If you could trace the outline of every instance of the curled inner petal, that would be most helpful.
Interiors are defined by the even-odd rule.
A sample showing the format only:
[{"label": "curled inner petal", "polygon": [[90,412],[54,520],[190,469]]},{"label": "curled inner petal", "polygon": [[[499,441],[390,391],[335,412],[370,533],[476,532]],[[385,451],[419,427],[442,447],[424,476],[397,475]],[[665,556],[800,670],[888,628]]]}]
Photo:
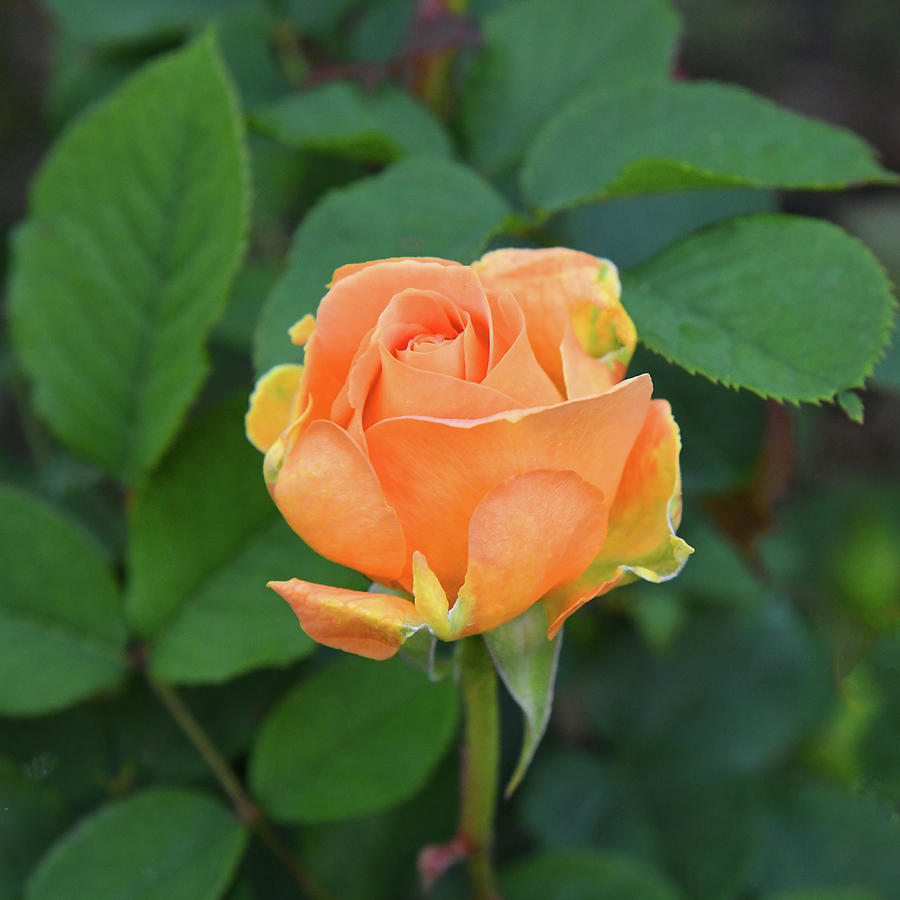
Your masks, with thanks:
[{"label": "curled inner petal", "polygon": [[[605,359],[610,353],[618,353],[614,363],[625,362],[613,369],[614,383],[622,378],[636,342],[634,326],[619,302],[620,286],[617,272],[612,263],[580,252],[556,247],[540,250],[499,250],[487,254],[473,266],[487,289],[506,289],[512,291],[524,314],[530,343],[540,364],[562,392],[567,386],[561,350],[567,329],[571,328],[584,353],[592,357]],[[569,399],[579,394],[568,393]]]}]

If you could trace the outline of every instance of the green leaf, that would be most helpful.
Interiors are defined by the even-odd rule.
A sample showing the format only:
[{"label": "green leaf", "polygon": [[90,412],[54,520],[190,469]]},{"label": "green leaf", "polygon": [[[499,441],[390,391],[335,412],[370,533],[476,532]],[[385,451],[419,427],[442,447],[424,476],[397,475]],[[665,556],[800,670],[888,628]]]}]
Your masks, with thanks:
[{"label": "green leaf", "polygon": [[521,190],[529,205],[545,211],[556,211],[607,197],[688,189],[743,186],[830,189],[874,182],[896,182],[898,177],[878,166],[872,151],[863,140],[843,129],[789,112],[742,88],[718,83],[689,82],[639,85],[612,91],[607,86],[575,99],[549,121],[529,148],[521,172]]},{"label": "green leaf", "polygon": [[453,740],[457,717],[456,687],[449,679],[435,684],[399,660],[379,663],[345,656],[300,683],[273,711],[260,732],[250,760],[250,779],[253,791],[271,815],[285,822],[320,822],[350,818],[387,808],[417,793]]},{"label": "green leaf", "polygon": [[268,580],[296,577],[364,590],[367,582],[360,576],[316,556],[283,521],[265,488],[260,454],[248,443],[242,428],[246,401],[242,396],[214,409],[195,422],[134,498],[129,563],[131,581],[127,601],[128,617],[138,631],[152,640],[150,671],[161,680],[186,683],[219,682],[257,667],[286,664],[310,654],[316,645],[302,632],[290,608],[265,586]]},{"label": "green leaf", "polygon": [[731,387],[742,387],[779,400],[818,402],[864,383],[886,340],[895,307],[884,272],[866,248],[830,223],[797,217],[760,215],[736,219],[695,233],[624,276],[623,301],[636,324],[641,341],[680,366]]},{"label": "green leaf", "polygon": [[248,836],[246,830],[219,803],[198,792],[157,787],[105,807],[89,816],[57,843],[43,859],[29,881],[26,900],[77,900],[126,897],[136,900],[214,900],[222,896],[243,853]]},{"label": "green leaf", "polygon": [[242,5],[247,0],[45,0],[62,30],[70,37],[88,44],[114,44],[156,40],[176,36],[191,27],[195,27],[225,8]]},{"label": "green leaf", "polygon": [[0,568],[5,580],[0,596],[0,713],[17,715],[51,712],[117,683],[126,670],[125,650],[126,636],[117,588],[97,546],[48,505],[14,489],[0,486]]},{"label": "green leaf", "polygon": [[411,159],[398,162],[383,173],[326,195],[306,216],[294,236],[286,270],[265,304],[255,339],[255,363],[259,372],[293,357],[286,330],[304,314],[314,311],[334,270],[343,264],[399,256],[435,256],[469,262],[481,252],[492,234],[499,230],[510,209],[493,188],[464,166],[449,161],[433,159]]},{"label": "green leaf", "polygon": [[622,856],[606,853],[586,851],[556,851],[534,856],[505,869],[500,876],[503,895],[511,900],[544,900],[551,897],[561,900],[622,900],[629,897],[638,900],[678,900],[679,895],[651,865]]},{"label": "green leaf", "polygon": [[863,402],[859,395],[851,391],[846,391],[837,395],[836,401],[840,407],[851,420],[857,424],[863,425],[864,421],[864,409]]},{"label": "green leaf", "polygon": [[288,145],[299,148],[333,152],[366,160],[389,162],[404,156],[425,156],[448,157],[452,152],[449,137],[441,124],[428,108],[404,91],[389,85],[367,92],[360,85],[350,82],[332,82],[304,92],[286,96],[253,111],[251,121],[259,130]]},{"label": "green leaf", "polygon": [[521,0],[503,5],[486,17],[482,28],[484,47],[471,66],[462,99],[462,127],[472,161],[489,174],[507,171],[514,166],[542,123],[578,92],[595,87],[620,87],[635,81],[655,81],[667,78],[680,21],[668,3],[659,0]]},{"label": "green leaf", "polygon": [[81,116],[51,151],[32,187],[29,219],[17,235],[11,285],[11,324],[18,351],[35,386],[36,408],[68,446],[130,484],[153,466],[168,445],[207,371],[202,343],[223,308],[227,290],[242,253],[247,199],[244,152],[234,98],[211,38],[205,38],[144,68],[104,102]]},{"label": "green leaf", "polygon": [[16,766],[0,757],[0,900],[17,900],[22,894],[25,878],[50,842],[59,834],[64,822],[62,801],[58,793],[48,786],[28,777]]},{"label": "green leaf", "polygon": [[562,632],[552,641],[547,640],[547,629],[543,608],[535,603],[527,612],[485,634],[484,638],[494,664],[505,685],[523,712],[524,718],[524,737],[519,759],[505,791],[506,798],[512,794],[523,778],[545,732],[551,714],[559,655],[562,644]]}]

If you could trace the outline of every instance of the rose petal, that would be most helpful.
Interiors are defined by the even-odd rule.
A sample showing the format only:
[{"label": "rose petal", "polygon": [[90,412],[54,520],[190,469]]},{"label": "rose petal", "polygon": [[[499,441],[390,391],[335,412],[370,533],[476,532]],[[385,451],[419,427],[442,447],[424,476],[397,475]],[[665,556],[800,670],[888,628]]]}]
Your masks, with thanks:
[{"label": "rose petal", "polygon": [[550,378],[537,362],[523,327],[505,353],[483,379],[482,384],[515,398],[521,405],[534,407],[559,403],[564,399]]},{"label": "rose petal", "polygon": [[250,398],[248,411],[245,417],[245,428],[248,439],[256,448],[265,453],[275,442],[294,417],[294,405],[303,371],[303,365],[286,364],[274,367],[259,379]]},{"label": "rose petal", "polygon": [[548,248],[536,250],[499,250],[488,254],[472,265],[487,288],[511,290],[523,311],[532,348],[539,363],[561,391],[565,391],[565,379],[560,349],[570,323],[585,352],[594,357],[601,357],[625,347],[626,365],[636,342],[634,326],[619,302],[620,286],[617,272],[612,263],[581,252],[559,248]]},{"label": "rose petal", "polygon": [[391,257],[383,259],[366,261],[358,263],[345,264],[334,271],[329,288],[341,280],[364,269],[387,262],[393,263],[398,262],[418,262],[435,263],[447,266],[460,265],[455,261],[433,257]]},{"label": "rose petal", "polygon": [[321,302],[316,317],[316,330],[307,345],[307,379],[303,386],[313,399],[312,419],[328,418],[333,403],[345,381],[351,365],[364,338],[377,323],[380,315],[394,296],[409,289],[432,291],[445,295],[457,307],[477,319],[487,320],[487,302],[480,282],[470,267],[441,261],[397,260],[356,267],[351,273],[336,278],[331,289]]},{"label": "rose petal", "polygon": [[490,491],[476,507],[469,527],[468,542],[468,570],[458,598],[472,610],[463,634],[485,632],[521,614],[551,589],[568,583],[584,570],[602,546],[606,534],[608,506],[601,492],[573,471],[530,471],[507,481]]},{"label": "rose petal", "polygon": [[288,331],[292,343],[298,346],[304,346],[314,332],[316,323],[313,315],[308,313],[295,323]]},{"label": "rose petal", "polygon": [[450,596],[457,592],[465,576],[469,524],[474,510],[488,492],[510,478],[543,469],[574,471],[608,497],[614,496],[625,460],[646,416],[653,384],[647,374],[623,382],[605,394],[541,408],[509,411],[484,419],[468,421],[413,417],[387,419],[376,423],[366,432],[370,458],[388,500],[402,522],[410,546],[424,553]]},{"label": "rose petal", "polygon": [[622,379],[624,368],[620,374],[618,366],[614,369],[603,361],[595,358],[586,353],[574,332],[570,324],[566,329],[560,349],[566,392],[570,400],[603,392]]},{"label": "rose petal", "polygon": [[482,278],[486,277],[493,280],[538,278],[556,275],[575,268],[597,266],[598,258],[585,252],[563,247],[533,249],[513,248],[503,248],[486,253],[473,266]]},{"label": "rose petal", "polygon": [[618,585],[640,578],[655,582],[667,580],[679,573],[692,549],[674,534],[681,517],[681,490],[679,465],[680,437],[668,403],[662,399],[650,402],[645,421],[630,453],[610,511],[608,536],[602,548],[585,572],[570,584],[549,594],[544,600],[550,638],[556,633],[564,620],[583,604]]},{"label": "rose petal", "polygon": [[381,373],[366,403],[363,421],[366,428],[383,419],[401,416],[417,415],[438,418],[480,418],[522,406],[515,399],[489,387],[420,368],[414,368],[405,362],[395,358],[381,348]]},{"label": "rose petal", "polygon": [[384,583],[395,582],[406,566],[406,547],[403,532],[396,514],[387,503],[374,471],[360,448],[344,430],[326,419],[310,422],[287,449],[270,491],[276,504],[289,525],[318,553],[337,562],[365,573],[374,580]]},{"label": "rose petal", "polygon": [[383,660],[393,656],[409,636],[424,625],[410,601],[394,595],[354,591],[301,581],[295,578],[284,582],[271,581],[267,584],[289,603],[306,634],[320,644],[376,660]]}]

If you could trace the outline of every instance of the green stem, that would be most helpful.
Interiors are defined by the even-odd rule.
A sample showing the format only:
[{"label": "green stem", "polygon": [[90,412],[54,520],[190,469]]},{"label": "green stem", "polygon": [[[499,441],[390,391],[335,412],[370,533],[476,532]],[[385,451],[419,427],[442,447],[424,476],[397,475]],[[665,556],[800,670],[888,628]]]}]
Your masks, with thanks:
[{"label": "green stem", "polygon": [[493,664],[484,641],[479,635],[461,641],[459,658],[465,711],[465,726],[461,778],[461,807],[459,834],[467,849],[470,883],[475,900],[498,900],[494,882],[492,855],[494,821],[498,795],[499,769],[499,729],[497,680]]},{"label": "green stem", "polygon": [[285,844],[269,823],[224,756],[175,690],[145,673],[148,684],[214,773],[225,792],[231,800],[239,817],[248,825],[306,895],[314,900],[331,900],[330,896],[318,886],[301,866],[289,847]]}]

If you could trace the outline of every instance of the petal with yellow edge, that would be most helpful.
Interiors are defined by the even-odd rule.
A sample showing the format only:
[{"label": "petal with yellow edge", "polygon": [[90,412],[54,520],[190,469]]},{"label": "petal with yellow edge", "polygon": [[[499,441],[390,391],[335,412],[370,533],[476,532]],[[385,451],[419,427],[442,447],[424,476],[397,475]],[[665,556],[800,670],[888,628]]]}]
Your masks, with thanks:
[{"label": "petal with yellow edge", "polygon": [[304,366],[295,364],[284,364],[273,368],[259,379],[250,398],[249,408],[245,418],[245,426],[247,437],[256,448],[265,453],[294,419],[294,401],[297,394]]},{"label": "petal with yellow edge", "polygon": [[320,644],[376,660],[383,660],[393,656],[409,636],[425,626],[411,601],[394,595],[354,591],[292,579],[287,581],[268,583],[292,608],[306,634]]},{"label": "petal with yellow edge", "polygon": [[542,471],[530,472],[508,480],[488,493],[477,507],[470,523],[468,569],[459,598],[472,609],[464,634],[488,631],[518,616],[553,588],[567,584],[581,573],[602,547],[607,529],[608,506],[601,491],[572,471]]},{"label": "petal with yellow edge", "polygon": [[615,587],[640,578],[654,582],[664,581],[677,576],[693,549],[675,534],[681,515],[681,488],[679,462],[680,436],[668,403],[663,400],[652,400],[644,423],[627,460],[610,512],[607,538],[588,568],[570,584],[549,593],[543,598],[548,624],[548,634],[552,639],[567,617],[591,599]]},{"label": "petal with yellow edge", "polygon": [[[561,350],[567,329],[571,327],[584,352],[594,358],[605,358],[611,353],[618,353],[627,365],[636,344],[636,333],[633,324],[619,301],[621,288],[617,270],[612,263],[583,252],[559,248],[546,248],[537,250],[506,249],[490,252],[472,265],[487,288],[511,290],[524,313],[530,341],[538,361],[561,391],[566,387]],[[624,376],[624,367],[613,366],[614,384]]]}]

